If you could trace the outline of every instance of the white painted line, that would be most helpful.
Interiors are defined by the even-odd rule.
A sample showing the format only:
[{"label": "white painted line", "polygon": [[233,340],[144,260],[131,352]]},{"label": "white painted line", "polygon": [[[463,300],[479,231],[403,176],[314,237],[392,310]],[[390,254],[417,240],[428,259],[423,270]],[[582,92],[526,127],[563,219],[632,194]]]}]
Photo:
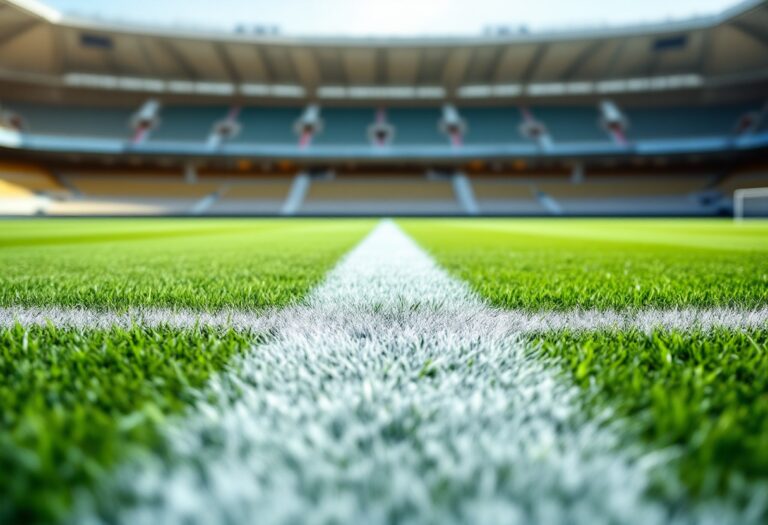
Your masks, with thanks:
[{"label": "white painted line", "polygon": [[[117,484],[140,504],[118,511],[117,522],[178,524],[227,523],[287,524],[292,523],[424,523],[577,524],[746,523],[750,519],[718,505],[681,515],[643,497],[651,476],[671,476],[664,453],[647,453],[622,441],[623,434],[607,415],[589,420],[578,405],[578,389],[558,381],[544,362],[532,358],[509,327],[462,283],[452,279],[392,223],[383,223],[338,265],[304,305],[274,316],[271,341],[257,347],[229,373],[217,376],[210,384],[219,401],[199,400],[191,416],[167,428],[173,456],[167,463],[155,457],[128,466],[117,476]],[[99,523],[92,515],[74,520],[80,523]]]},{"label": "white painted line", "polygon": [[[756,308],[715,307],[711,308],[646,309],[621,311],[584,310],[529,312],[521,310],[499,310],[488,308],[472,315],[486,317],[488,322],[512,334],[526,335],[563,330],[579,332],[592,332],[606,330],[637,330],[647,333],[655,330],[708,331],[719,328],[732,329],[751,329],[768,328],[768,307]],[[211,312],[181,309],[151,308],[132,308],[122,312],[83,308],[54,307],[0,307],[0,328],[19,324],[23,326],[52,326],[83,330],[96,329],[105,330],[115,326],[125,329],[132,327],[190,329],[198,327],[228,329],[257,333],[275,328],[285,317],[295,316],[300,318],[307,316],[306,307],[300,306],[283,309],[247,310],[228,309]],[[337,306],[314,306],[310,314],[319,321],[324,317],[338,316]]]}]

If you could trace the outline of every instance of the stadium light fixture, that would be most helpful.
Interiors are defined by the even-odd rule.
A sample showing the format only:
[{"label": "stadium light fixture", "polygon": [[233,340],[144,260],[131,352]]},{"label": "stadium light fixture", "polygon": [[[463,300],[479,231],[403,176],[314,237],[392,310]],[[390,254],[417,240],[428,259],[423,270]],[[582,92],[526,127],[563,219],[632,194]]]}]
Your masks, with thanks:
[{"label": "stadium light fixture", "polygon": [[458,89],[458,96],[465,99],[480,98],[506,98],[518,96],[524,93],[529,96],[536,97],[571,95],[587,95],[595,93],[604,94],[630,92],[655,91],[694,88],[704,86],[704,79],[699,75],[691,74],[607,80],[598,82],[581,81],[563,82],[532,83],[527,85],[513,84],[489,85],[471,85],[463,86]]},{"label": "stadium light fixture", "polygon": [[224,82],[207,82],[180,80],[165,80],[149,78],[129,77],[83,73],[70,73],[65,75],[63,81],[66,86],[73,87],[160,93],[210,95],[215,96],[232,96],[238,92],[246,96],[266,96],[292,98],[302,98],[305,94],[305,89],[298,85],[235,84]]},{"label": "stadium light fixture", "polygon": [[164,82],[160,80],[140,78],[124,77],[118,77],[117,84],[118,89],[129,91],[136,91],[159,92],[163,91],[165,87]]},{"label": "stadium light fixture", "polygon": [[197,82],[195,85],[195,92],[200,94],[219,95],[231,95],[235,93],[235,86],[230,83],[204,82]]},{"label": "stadium light fixture", "polygon": [[317,89],[317,97],[324,99],[411,99],[415,98],[424,99],[440,99],[444,98],[446,94],[445,89],[439,86],[322,86]]},{"label": "stadium light fixture", "polygon": [[672,75],[652,77],[621,79],[601,81],[596,83],[596,89],[598,93],[606,94],[611,93],[652,91],[660,91],[701,87],[704,83],[703,79],[700,75],[694,74],[682,74],[680,75]]},{"label": "stadium light fixture", "polygon": [[171,81],[169,81],[166,86],[168,92],[182,94],[197,94],[208,95],[229,96],[235,94],[235,85],[230,83],[212,82]]},{"label": "stadium light fixture", "polygon": [[245,96],[259,97],[263,97],[298,98],[303,98],[306,92],[303,87],[296,85],[282,85],[276,84],[274,85],[266,84],[244,83],[239,86],[240,93]]},{"label": "stadium light fixture", "polygon": [[422,87],[416,88],[416,97],[424,99],[440,99],[444,98],[446,94],[444,88],[435,86],[429,87]]},{"label": "stadium light fixture", "polygon": [[118,84],[118,77],[101,75],[78,73],[71,73],[64,76],[64,84],[73,87],[89,87],[107,89],[116,89]]},{"label": "stadium light fixture", "polygon": [[81,73],[71,73],[64,76],[64,85],[71,87],[79,87],[112,90],[134,91],[162,93],[168,91],[188,93],[194,93],[194,83],[190,82],[167,82],[157,79],[134,77],[122,77],[116,76]]},{"label": "stadium light fixture", "polygon": [[511,97],[520,95],[523,91],[522,85],[518,84],[500,84],[498,85],[473,85],[463,86],[458,89],[458,96],[465,99],[476,98],[503,97]]},{"label": "stadium light fixture", "polygon": [[156,91],[162,91],[163,87],[162,81],[132,77],[118,77],[95,75],[79,74],[75,74],[66,79],[66,84],[81,87],[90,87],[107,89],[112,90],[139,91],[145,91],[149,92]]}]

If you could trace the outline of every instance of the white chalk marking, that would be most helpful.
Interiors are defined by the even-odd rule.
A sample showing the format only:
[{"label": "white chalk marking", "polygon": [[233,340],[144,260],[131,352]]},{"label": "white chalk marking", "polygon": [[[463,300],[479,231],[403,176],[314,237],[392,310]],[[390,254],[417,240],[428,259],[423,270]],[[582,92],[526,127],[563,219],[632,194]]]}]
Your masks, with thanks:
[{"label": "white chalk marking", "polygon": [[[486,317],[498,327],[519,335],[524,335],[564,330],[581,332],[638,330],[646,333],[654,330],[707,331],[719,328],[730,329],[751,329],[768,328],[768,307],[756,308],[719,307],[705,308],[686,307],[670,309],[655,308],[619,311],[615,310],[582,310],[533,312],[520,310],[499,310],[488,308],[472,315]],[[143,328],[167,327],[177,329],[210,328],[259,333],[275,327],[287,316],[294,315],[301,316],[306,314],[304,307],[293,307],[282,310],[270,309],[256,311],[229,309],[211,312],[182,309],[148,308],[131,308],[121,312],[84,308],[54,307],[0,307],[0,327],[7,328],[19,324],[26,327],[52,325],[56,327],[82,330],[138,327]],[[334,317],[338,314],[336,308],[316,307],[313,315]]]}]

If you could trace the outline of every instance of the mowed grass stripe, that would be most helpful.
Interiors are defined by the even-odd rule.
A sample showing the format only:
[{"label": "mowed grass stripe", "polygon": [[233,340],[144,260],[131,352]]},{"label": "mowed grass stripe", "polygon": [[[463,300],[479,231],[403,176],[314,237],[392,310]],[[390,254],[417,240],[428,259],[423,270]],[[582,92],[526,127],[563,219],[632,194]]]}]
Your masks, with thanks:
[{"label": "mowed grass stripe", "polygon": [[[543,333],[530,339],[531,344],[546,358],[551,358],[561,365],[568,378],[582,386],[584,401],[591,411],[598,413],[607,407],[630,424],[633,431],[655,447],[670,450],[686,488],[703,500],[729,494],[746,506],[756,497],[768,498],[768,331],[767,324],[761,329],[696,331],[654,331],[645,333],[635,330],[616,332],[581,333],[575,332]],[[767,508],[763,503],[761,520],[768,520]]]},{"label": "mowed grass stripe", "polygon": [[[253,232],[254,226],[242,226],[238,227],[224,227],[203,229],[199,228],[175,228],[164,230],[136,230],[132,231],[59,235],[55,236],[17,237],[10,237],[0,238],[0,249],[23,247],[63,245],[102,243],[112,243],[184,237],[201,237],[207,235],[222,235]],[[288,227],[287,224],[280,227]]]},{"label": "mowed grass stripe", "polygon": [[469,230],[484,230],[523,236],[544,237],[560,240],[574,239],[648,247],[664,247],[691,248],[709,250],[767,251],[768,221],[756,221],[736,224],[730,219],[573,219],[565,220],[539,219],[522,219],[513,221],[502,219],[483,219],[472,221],[457,219],[445,221],[444,225]]},{"label": "mowed grass stripe", "polygon": [[[97,221],[16,221],[10,224],[24,232],[38,232],[30,238],[52,237],[44,234],[47,228],[63,239],[62,243],[0,248],[0,265],[5,269],[0,278],[0,305],[50,306],[55,305],[117,310],[145,306],[204,309],[239,308],[253,309],[287,305],[301,297],[318,282],[338,258],[358,242],[372,228],[372,221],[237,221],[219,220],[201,221],[130,220],[106,222],[115,228],[114,239],[109,240],[109,228]],[[176,227],[185,235],[138,239],[130,236],[152,236]],[[95,236],[104,241],[78,245],[77,236]],[[11,237],[18,234],[2,232],[0,239]]]},{"label": "mowed grass stripe", "polygon": [[163,328],[87,330],[16,326],[0,329],[0,425],[0,523],[50,523],[62,521],[71,513],[76,496],[80,491],[95,490],[108,481],[114,467],[148,448],[161,453],[163,442],[161,431],[169,416],[179,413],[199,398],[216,395],[205,387],[212,375],[225,369],[237,355],[243,355],[259,339],[253,335],[204,328],[180,331]]},{"label": "mowed grass stripe", "polygon": [[[674,220],[592,221],[450,221],[410,220],[400,222],[439,262],[455,275],[471,283],[475,290],[498,307],[534,311],[585,309],[614,310],[659,308],[668,309],[691,307],[702,308],[716,307],[761,308],[768,304],[768,226],[760,224],[742,229],[731,222],[705,222],[701,224]],[[688,245],[689,231],[695,232],[697,246]],[[705,234],[708,227],[712,234],[710,239]],[[638,243],[637,238],[644,238],[648,242]]]}]

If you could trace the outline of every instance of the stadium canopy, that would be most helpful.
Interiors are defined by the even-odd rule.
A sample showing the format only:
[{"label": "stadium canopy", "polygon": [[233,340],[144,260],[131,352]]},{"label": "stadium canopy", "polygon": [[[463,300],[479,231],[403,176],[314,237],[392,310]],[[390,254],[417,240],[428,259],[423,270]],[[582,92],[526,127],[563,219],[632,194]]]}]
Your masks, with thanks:
[{"label": "stadium canopy", "polygon": [[5,93],[63,94],[70,91],[91,90],[199,98],[224,97],[295,100],[362,101],[510,100],[523,96],[564,97],[615,95],[637,92],[695,89],[762,89],[768,82],[768,0],[747,1],[717,15],[683,21],[615,28],[458,37],[384,38],[337,37],[298,37],[194,31],[126,25],[68,17],[34,0],[0,0],[0,81]]}]

